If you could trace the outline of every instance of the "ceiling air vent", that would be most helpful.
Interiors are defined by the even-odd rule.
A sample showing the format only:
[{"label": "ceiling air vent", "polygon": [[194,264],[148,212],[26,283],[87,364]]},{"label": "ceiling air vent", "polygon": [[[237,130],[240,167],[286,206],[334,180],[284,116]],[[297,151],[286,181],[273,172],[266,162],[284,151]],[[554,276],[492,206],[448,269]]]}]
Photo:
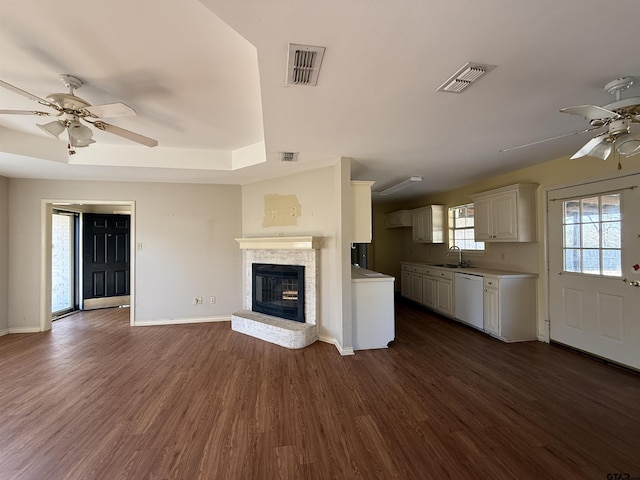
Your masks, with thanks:
[{"label": "ceiling air vent", "polygon": [[452,76],[437,89],[437,91],[452,93],[460,93],[471,85],[487,73],[495,68],[495,65],[477,64],[479,63],[468,62],[462,67]]},{"label": "ceiling air vent", "polygon": [[297,161],[298,153],[299,152],[281,152],[281,161],[286,162],[293,162]]},{"label": "ceiling air vent", "polygon": [[313,46],[294,44],[289,44],[288,61],[286,85],[293,85],[316,86],[319,72],[325,49],[324,47]]}]

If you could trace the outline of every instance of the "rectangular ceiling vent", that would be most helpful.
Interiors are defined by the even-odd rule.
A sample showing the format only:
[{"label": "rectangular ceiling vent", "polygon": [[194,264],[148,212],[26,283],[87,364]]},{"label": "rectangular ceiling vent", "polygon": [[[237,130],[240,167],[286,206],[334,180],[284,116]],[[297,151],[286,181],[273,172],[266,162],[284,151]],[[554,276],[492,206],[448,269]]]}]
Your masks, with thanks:
[{"label": "rectangular ceiling vent", "polygon": [[460,93],[470,86],[490,71],[497,67],[495,65],[477,64],[479,63],[468,62],[462,67],[452,76],[437,89],[437,91],[452,93]]},{"label": "rectangular ceiling vent", "polygon": [[323,47],[294,44],[289,44],[286,84],[291,85],[316,86],[325,48]]},{"label": "rectangular ceiling vent", "polygon": [[297,161],[298,153],[299,152],[281,152],[281,161],[286,162],[293,162]]}]

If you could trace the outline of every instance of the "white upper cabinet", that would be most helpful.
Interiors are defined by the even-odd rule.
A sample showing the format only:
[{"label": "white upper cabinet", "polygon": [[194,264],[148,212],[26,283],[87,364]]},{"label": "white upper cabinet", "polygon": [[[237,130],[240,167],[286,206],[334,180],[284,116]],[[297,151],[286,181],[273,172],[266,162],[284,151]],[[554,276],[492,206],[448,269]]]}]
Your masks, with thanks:
[{"label": "white upper cabinet", "polygon": [[412,227],[412,215],[410,210],[400,210],[385,214],[385,228]]},{"label": "white upper cabinet", "polygon": [[412,234],[414,243],[444,243],[444,205],[429,205],[424,207],[419,208],[412,211]]},{"label": "white upper cabinet", "polygon": [[374,181],[351,181],[352,213],[353,228],[351,243],[370,243],[372,239],[372,217],[371,194],[371,187]]},{"label": "white upper cabinet", "polygon": [[476,194],[470,196],[474,202],[475,211],[474,226],[476,241],[493,242],[531,242],[536,241],[536,194],[537,184],[517,184]]}]

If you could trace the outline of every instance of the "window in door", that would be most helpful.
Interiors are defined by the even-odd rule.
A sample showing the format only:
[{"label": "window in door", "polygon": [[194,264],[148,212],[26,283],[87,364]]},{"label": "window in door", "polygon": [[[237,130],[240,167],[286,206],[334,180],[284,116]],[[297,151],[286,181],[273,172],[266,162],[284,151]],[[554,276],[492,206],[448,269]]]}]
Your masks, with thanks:
[{"label": "window in door", "polygon": [[485,248],[484,243],[475,241],[474,228],[474,216],[475,212],[474,205],[475,204],[471,203],[454,207],[448,208],[449,220],[449,247],[457,246],[462,250],[484,252]]},{"label": "window in door", "polygon": [[621,195],[617,193],[609,193],[600,195],[563,200],[563,270],[567,272],[607,276],[621,276]]}]

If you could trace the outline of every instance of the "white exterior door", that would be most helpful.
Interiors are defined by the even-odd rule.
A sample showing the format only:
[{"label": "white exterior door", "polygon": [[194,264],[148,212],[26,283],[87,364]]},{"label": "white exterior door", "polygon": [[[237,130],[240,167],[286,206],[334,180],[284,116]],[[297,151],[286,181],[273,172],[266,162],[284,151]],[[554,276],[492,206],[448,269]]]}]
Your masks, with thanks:
[{"label": "white exterior door", "polygon": [[639,370],[640,368],[640,173],[613,179],[549,191],[548,200],[550,339]]}]

